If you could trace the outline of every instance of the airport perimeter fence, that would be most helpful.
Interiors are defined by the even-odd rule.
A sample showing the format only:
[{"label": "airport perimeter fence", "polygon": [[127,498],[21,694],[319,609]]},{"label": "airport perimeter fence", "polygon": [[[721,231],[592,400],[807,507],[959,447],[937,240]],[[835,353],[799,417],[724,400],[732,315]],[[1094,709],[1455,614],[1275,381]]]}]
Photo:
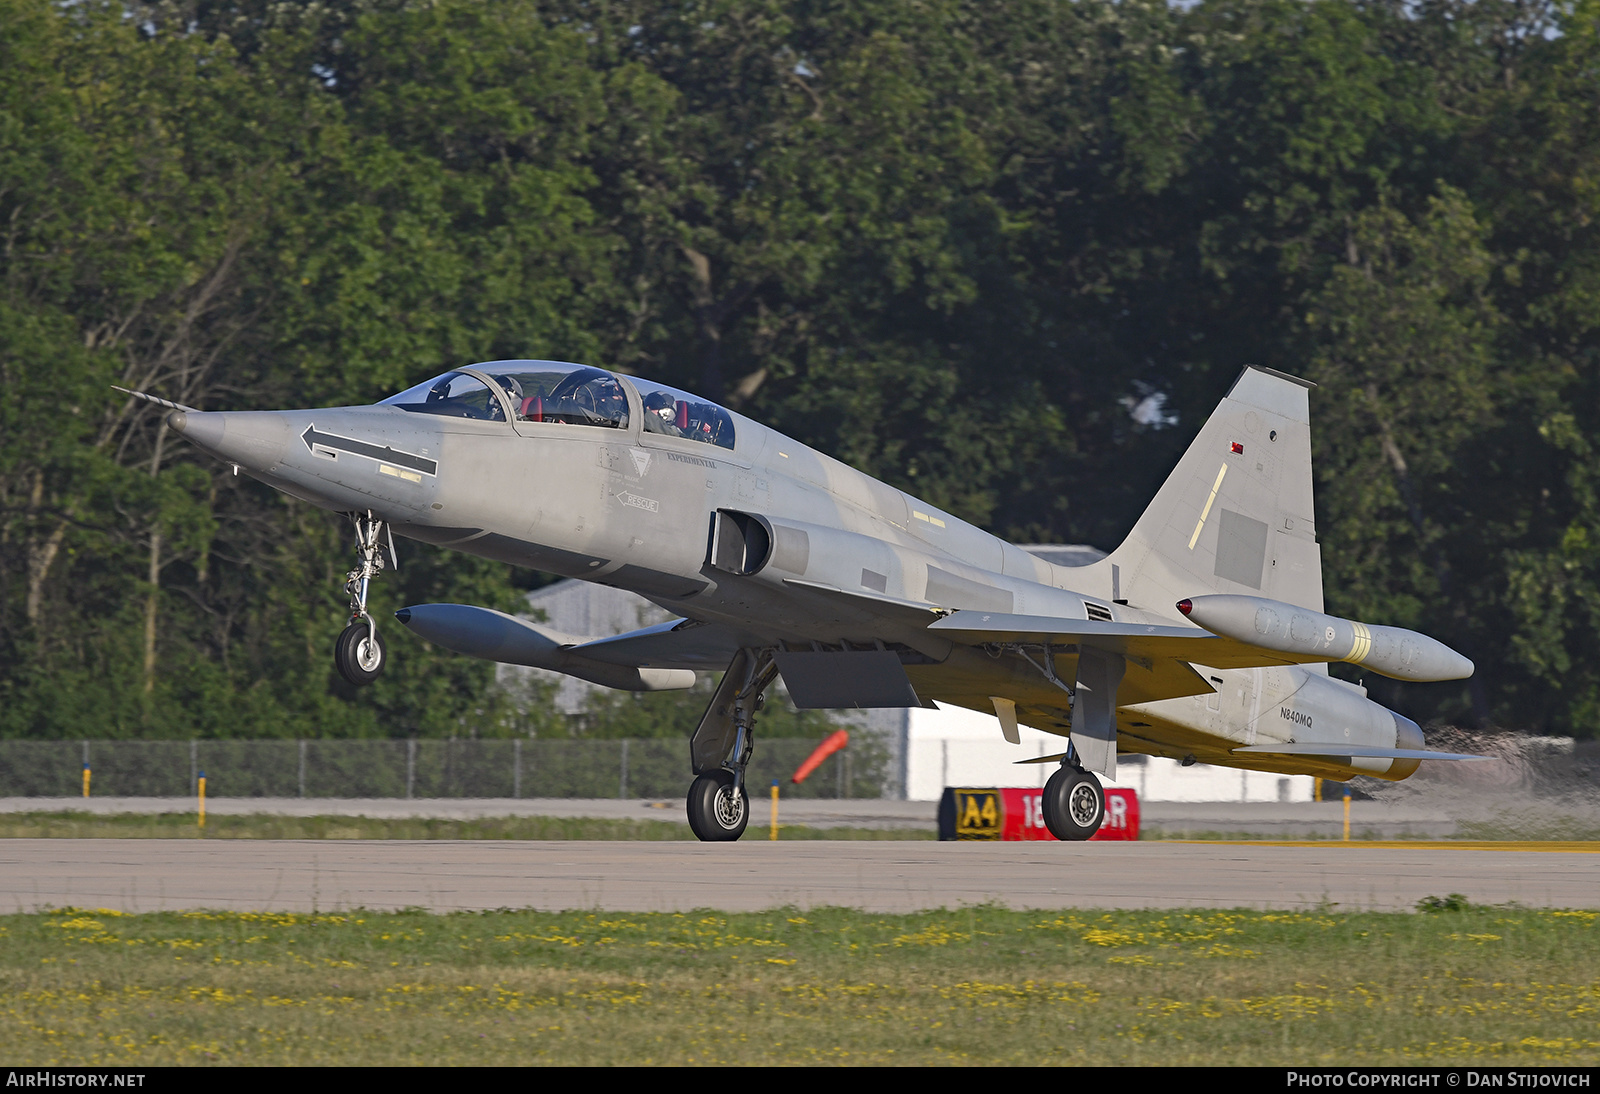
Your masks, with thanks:
[{"label": "airport perimeter fence", "polygon": [[[184,797],[196,794],[198,776],[205,774],[207,797],[356,798],[670,798],[684,795],[692,779],[687,741],[666,739],[392,740],[218,740],[178,741],[94,740],[64,741],[0,740],[0,797],[79,797],[83,791],[83,770],[88,766],[93,797]],[[756,796],[777,779],[787,798],[878,798],[884,795],[887,755],[868,739],[832,755],[803,784],[792,786],[787,779],[819,743],[809,738],[758,740],[746,782]]]}]

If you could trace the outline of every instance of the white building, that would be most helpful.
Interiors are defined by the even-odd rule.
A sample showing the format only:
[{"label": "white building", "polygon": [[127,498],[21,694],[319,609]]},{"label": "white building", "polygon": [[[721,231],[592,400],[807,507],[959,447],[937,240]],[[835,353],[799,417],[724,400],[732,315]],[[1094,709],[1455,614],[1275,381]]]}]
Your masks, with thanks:
[{"label": "white building", "polygon": [[[1064,749],[1064,738],[1020,726],[1021,745],[1006,743],[996,717],[953,707],[838,711],[834,718],[878,736],[890,754],[890,778],[885,797],[937,801],[946,785],[1042,787],[1056,764],[1017,764],[1018,760],[1058,754]],[[1176,760],[1123,755],[1118,762],[1118,778],[1108,785],[1132,788],[1149,801],[1310,801],[1314,782],[1309,776],[1286,776],[1199,764],[1184,768]],[[529,593],[529,615],[574,636],[600,637],[618,634],[670,618],[670,613],[631,592],[568,578]],[[559,682],[555,703],[565,713],[578,713],[593,685],[556,673],[503,666],[503,672],[528,672]],[[1033,545],[1024,549],[1060,566],[1085,565],[1105,556],[1095,548],[1077,545]]]}]

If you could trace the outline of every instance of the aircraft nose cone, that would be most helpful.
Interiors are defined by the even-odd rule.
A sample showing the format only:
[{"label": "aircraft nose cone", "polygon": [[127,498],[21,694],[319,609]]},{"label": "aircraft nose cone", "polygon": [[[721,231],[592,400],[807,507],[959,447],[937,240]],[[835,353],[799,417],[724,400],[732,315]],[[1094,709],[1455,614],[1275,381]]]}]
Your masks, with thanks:
[{"label": "aircraft nose cone", "polygon": [[167,417],[167,424],[185,439],[208,453],[253,472],[268,472],[282,460],[288,448],[289,426],[285,415],[279,412],[205,412],[189,410],[171,412]]},{"label": "aircraft nose cone", "polygon": [[176,410],[169,413],[166,420],[169,427],[192,442],[204,448],[215,450],[222,444],[226,429],[225,414]]}]

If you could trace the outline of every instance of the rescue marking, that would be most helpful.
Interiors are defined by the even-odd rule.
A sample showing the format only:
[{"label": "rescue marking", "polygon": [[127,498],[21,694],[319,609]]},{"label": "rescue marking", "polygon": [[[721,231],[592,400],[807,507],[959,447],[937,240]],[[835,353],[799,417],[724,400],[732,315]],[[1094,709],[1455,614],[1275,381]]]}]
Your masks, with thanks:
[{"label": "rescue marking", "polygon": [[659,503],[655,500],[624,491],[615,495],[623,505],[637,508],[654,513],[659,512]]}]

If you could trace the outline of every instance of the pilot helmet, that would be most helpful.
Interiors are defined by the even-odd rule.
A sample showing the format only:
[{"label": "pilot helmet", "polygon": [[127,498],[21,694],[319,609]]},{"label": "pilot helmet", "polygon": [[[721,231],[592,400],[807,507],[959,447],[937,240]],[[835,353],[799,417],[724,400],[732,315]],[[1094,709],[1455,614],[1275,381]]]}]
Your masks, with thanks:
[{"label": "pilot helmet", "polygon": [[643,401],[646,412],[653,412],[665,422],[672,422],[676,416],[676,402],[669,394],[659,391],[655,391],[646,396]]}]

